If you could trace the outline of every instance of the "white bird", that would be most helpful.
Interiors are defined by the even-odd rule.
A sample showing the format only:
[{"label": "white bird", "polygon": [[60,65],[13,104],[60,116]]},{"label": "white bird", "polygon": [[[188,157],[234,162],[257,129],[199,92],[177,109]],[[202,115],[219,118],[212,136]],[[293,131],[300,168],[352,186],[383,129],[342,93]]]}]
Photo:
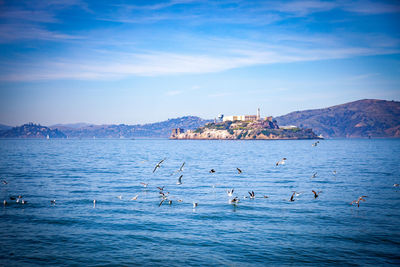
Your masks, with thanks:
[{"label": "white bird", "polygon": [[122,195],[120,195],[116,197],[119,198],[121,201],[122,199]]},{"label": "white bird", "polygon": [[182,179],[183,175],[180,175],[179,179],[178,177],[177,185],[181,185],[182,183]]},{"label": "white bird", "polygon": [[234,191],[234,189],[229,190],[228,188],[227,190],[227,194],[228,196],[232,196],[232,195]]},{"label": "white bird", "polygon": [[156,165],[153,171],[153,173],[158,169],[156,168],[160,168],[162,163],[164,162],[166,158],[165,158],[158,163]]},{"label": "white bird", "polygon": [[337,171],[335,170],[331,173],[334,175],[338,174],[337,173]]},{"label": "white bird", "polygon": [[249,193],[251,199],[254,199],[255,198],[255,194],[254,191],[249,192],[251,191],[247,192]]},{"label": "white bird", "polygon": [[131,200],[137,200],[137,199],[139,195],[137,195],[133,197],[132,196]]},{"label": "white bird", "polygon": [[278,161],[276,164],[276,166],[280,165],[284,165],[287,158],[282,158],[282,160]]}]

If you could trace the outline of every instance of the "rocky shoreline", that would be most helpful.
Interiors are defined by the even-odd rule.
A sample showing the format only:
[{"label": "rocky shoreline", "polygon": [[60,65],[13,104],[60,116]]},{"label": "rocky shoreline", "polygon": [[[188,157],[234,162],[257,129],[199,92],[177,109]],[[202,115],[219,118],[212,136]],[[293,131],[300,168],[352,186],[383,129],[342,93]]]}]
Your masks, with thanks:
[{"label": "rocky shoreline", "polygon": [[321,139],[323,138],[318,136],[310,129],[304,129],[295,127],[288,129],[281,129],[276,123],[276,121],[256,121],[252,122],[237,121],[231,122],[209,123],[195,130],[189,130],[185,132],[183,129],[174,129],[169,139],[186,140],[289,140],[312,139]]}]

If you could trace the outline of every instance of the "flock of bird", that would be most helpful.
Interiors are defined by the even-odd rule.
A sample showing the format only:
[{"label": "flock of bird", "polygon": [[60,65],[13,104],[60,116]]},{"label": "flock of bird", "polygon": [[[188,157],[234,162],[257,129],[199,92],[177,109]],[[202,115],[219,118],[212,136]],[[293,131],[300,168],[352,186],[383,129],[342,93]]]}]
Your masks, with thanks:
[{"label": "flock of bird", "polygon": [[[166,203],[172,206],[172,200],[169,195],[169,192],[165,192],[164,189],[165,186],[158,186],[156,187],[159,191],[160,201],[158,205],[159,207]],[[234,188],[230,189],[227,189],[226,192],[229,198],[229,203],[235,205],[236,205],[240,202],[240,198],[238,196],[234,196]],[[181,174],[184,170],[185,162],[183,162],[179,169],[172,173],[171,176],[176,174],[180,174],[178,178],[176,184],[179,185],[183,184],[182,180],[183,174]],[[23,199],[22,194],[17,196],[9,196],[9,200],[14,201],[19,204],[24,205],[29,202]],[[363,195],[354,200],[349,204],[351,205],[355,204],[358,208],[360,205],[360,201],[365,202],[367,196]],[[157,163],[153,170],[153,174],[160,168],[167,158],[164,158]],[[295,197],[303,193],[294,191],[293,191],[288,201],[293,202],[296,200]],[[243,196],[244,199],[248,198],[252,199],[256,198],[254,191],[248,191],[249,196]],[[275,166],[284,165],[287,159],[285,157],[275,163]],[[322,191],[310,190],[314,195],[314,199],[318,198]],[[139,193],[129,199],[133,201],[138,200]],[[140,183],[145,189],[150,184],[142,182]],[[50,200],[50,205],[56,205],[56,200]],[[238,174],[242,174],[243,171],[239,168],[236,168]],[[9,203],[5,199],[2,204],[6,207]],[[216,173],[216,169],[212,169],[208,172],[212,174]],[[198,205],[198,202],[193,202],[193,206],[194,210]],[[93,201],[93,207],[96,207],[97,200],[95,198]],[[317,173],[316,171],[310,178],[317,178]],[[9,183],[5,180],[1,180],[3,185],[7,185]],[[319,142],[318,140],[317,142],[313,143],[312,146],[317,146]],[[338,173],[334,169],[331,174],[335,175]],[[269,196],[263,194],[262,198],[269,198]],[[116,197],[122,200],[122,194]],[[394,187],[399,187],[399,184],[393,184]],[[178,202],[182,202],[182,200],[178,198]]]}]

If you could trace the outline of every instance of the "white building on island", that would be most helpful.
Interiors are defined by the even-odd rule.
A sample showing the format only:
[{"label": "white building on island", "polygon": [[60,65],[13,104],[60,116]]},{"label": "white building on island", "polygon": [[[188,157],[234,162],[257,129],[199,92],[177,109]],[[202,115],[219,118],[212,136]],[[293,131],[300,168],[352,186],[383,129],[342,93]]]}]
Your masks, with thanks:
[{"label": "white building on island", "polygon": [[224,116],[223,119],[224,123],[226,121],[255,121],[260,120],[260,108],[258,108],[257,113],[257,115],[240,115]]}]

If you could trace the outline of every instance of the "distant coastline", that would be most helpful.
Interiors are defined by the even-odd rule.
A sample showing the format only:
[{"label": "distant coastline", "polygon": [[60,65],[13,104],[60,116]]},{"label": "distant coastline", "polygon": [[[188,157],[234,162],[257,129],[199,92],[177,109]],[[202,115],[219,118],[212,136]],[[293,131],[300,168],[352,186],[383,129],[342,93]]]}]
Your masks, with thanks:
[{"label": "distant coastline", "polygon": [[[273,118],[280,125],[291,125],[300,129],[311,129],[317,136],[321,135],[325,138],[400,138],[400,102],[371,99],[365,99],[326,108],[293,112],[286,115]],[[50,139],[57,138],[80,139],[107,138],[117,139],[122,138],[126,139],[137,138],[170,138],[171,130],[180,128],[190,132],[203,127],[208,123],[213,123],[214,120],[209,120],[194,116],[185,116],[155,123],[131,125],[123,124],[95,125],[86,123],[70,124],[59,124],[48,126],[32,123],[28,123],[21,126],[13,127],[5,125],[0,125],[0,138],[41,138],[46,139],[48,134]],[[280,138],[265,138],[268,139],[293,139],[293,135],[289,138],[284,137],[291,131],[282,131],[282,133],[271,132],[267,135],[280,136]],[[222,138],[203,136],[206,140]],[[203,138],[198,134],[195,139]],[[233,136],[225,139],[237,139]],[[260,135],[254,139],[259,139],[263,136]],[[297,139],[303,139],[299,135]],[[248,118],[253,119],[252,115]]]}]

